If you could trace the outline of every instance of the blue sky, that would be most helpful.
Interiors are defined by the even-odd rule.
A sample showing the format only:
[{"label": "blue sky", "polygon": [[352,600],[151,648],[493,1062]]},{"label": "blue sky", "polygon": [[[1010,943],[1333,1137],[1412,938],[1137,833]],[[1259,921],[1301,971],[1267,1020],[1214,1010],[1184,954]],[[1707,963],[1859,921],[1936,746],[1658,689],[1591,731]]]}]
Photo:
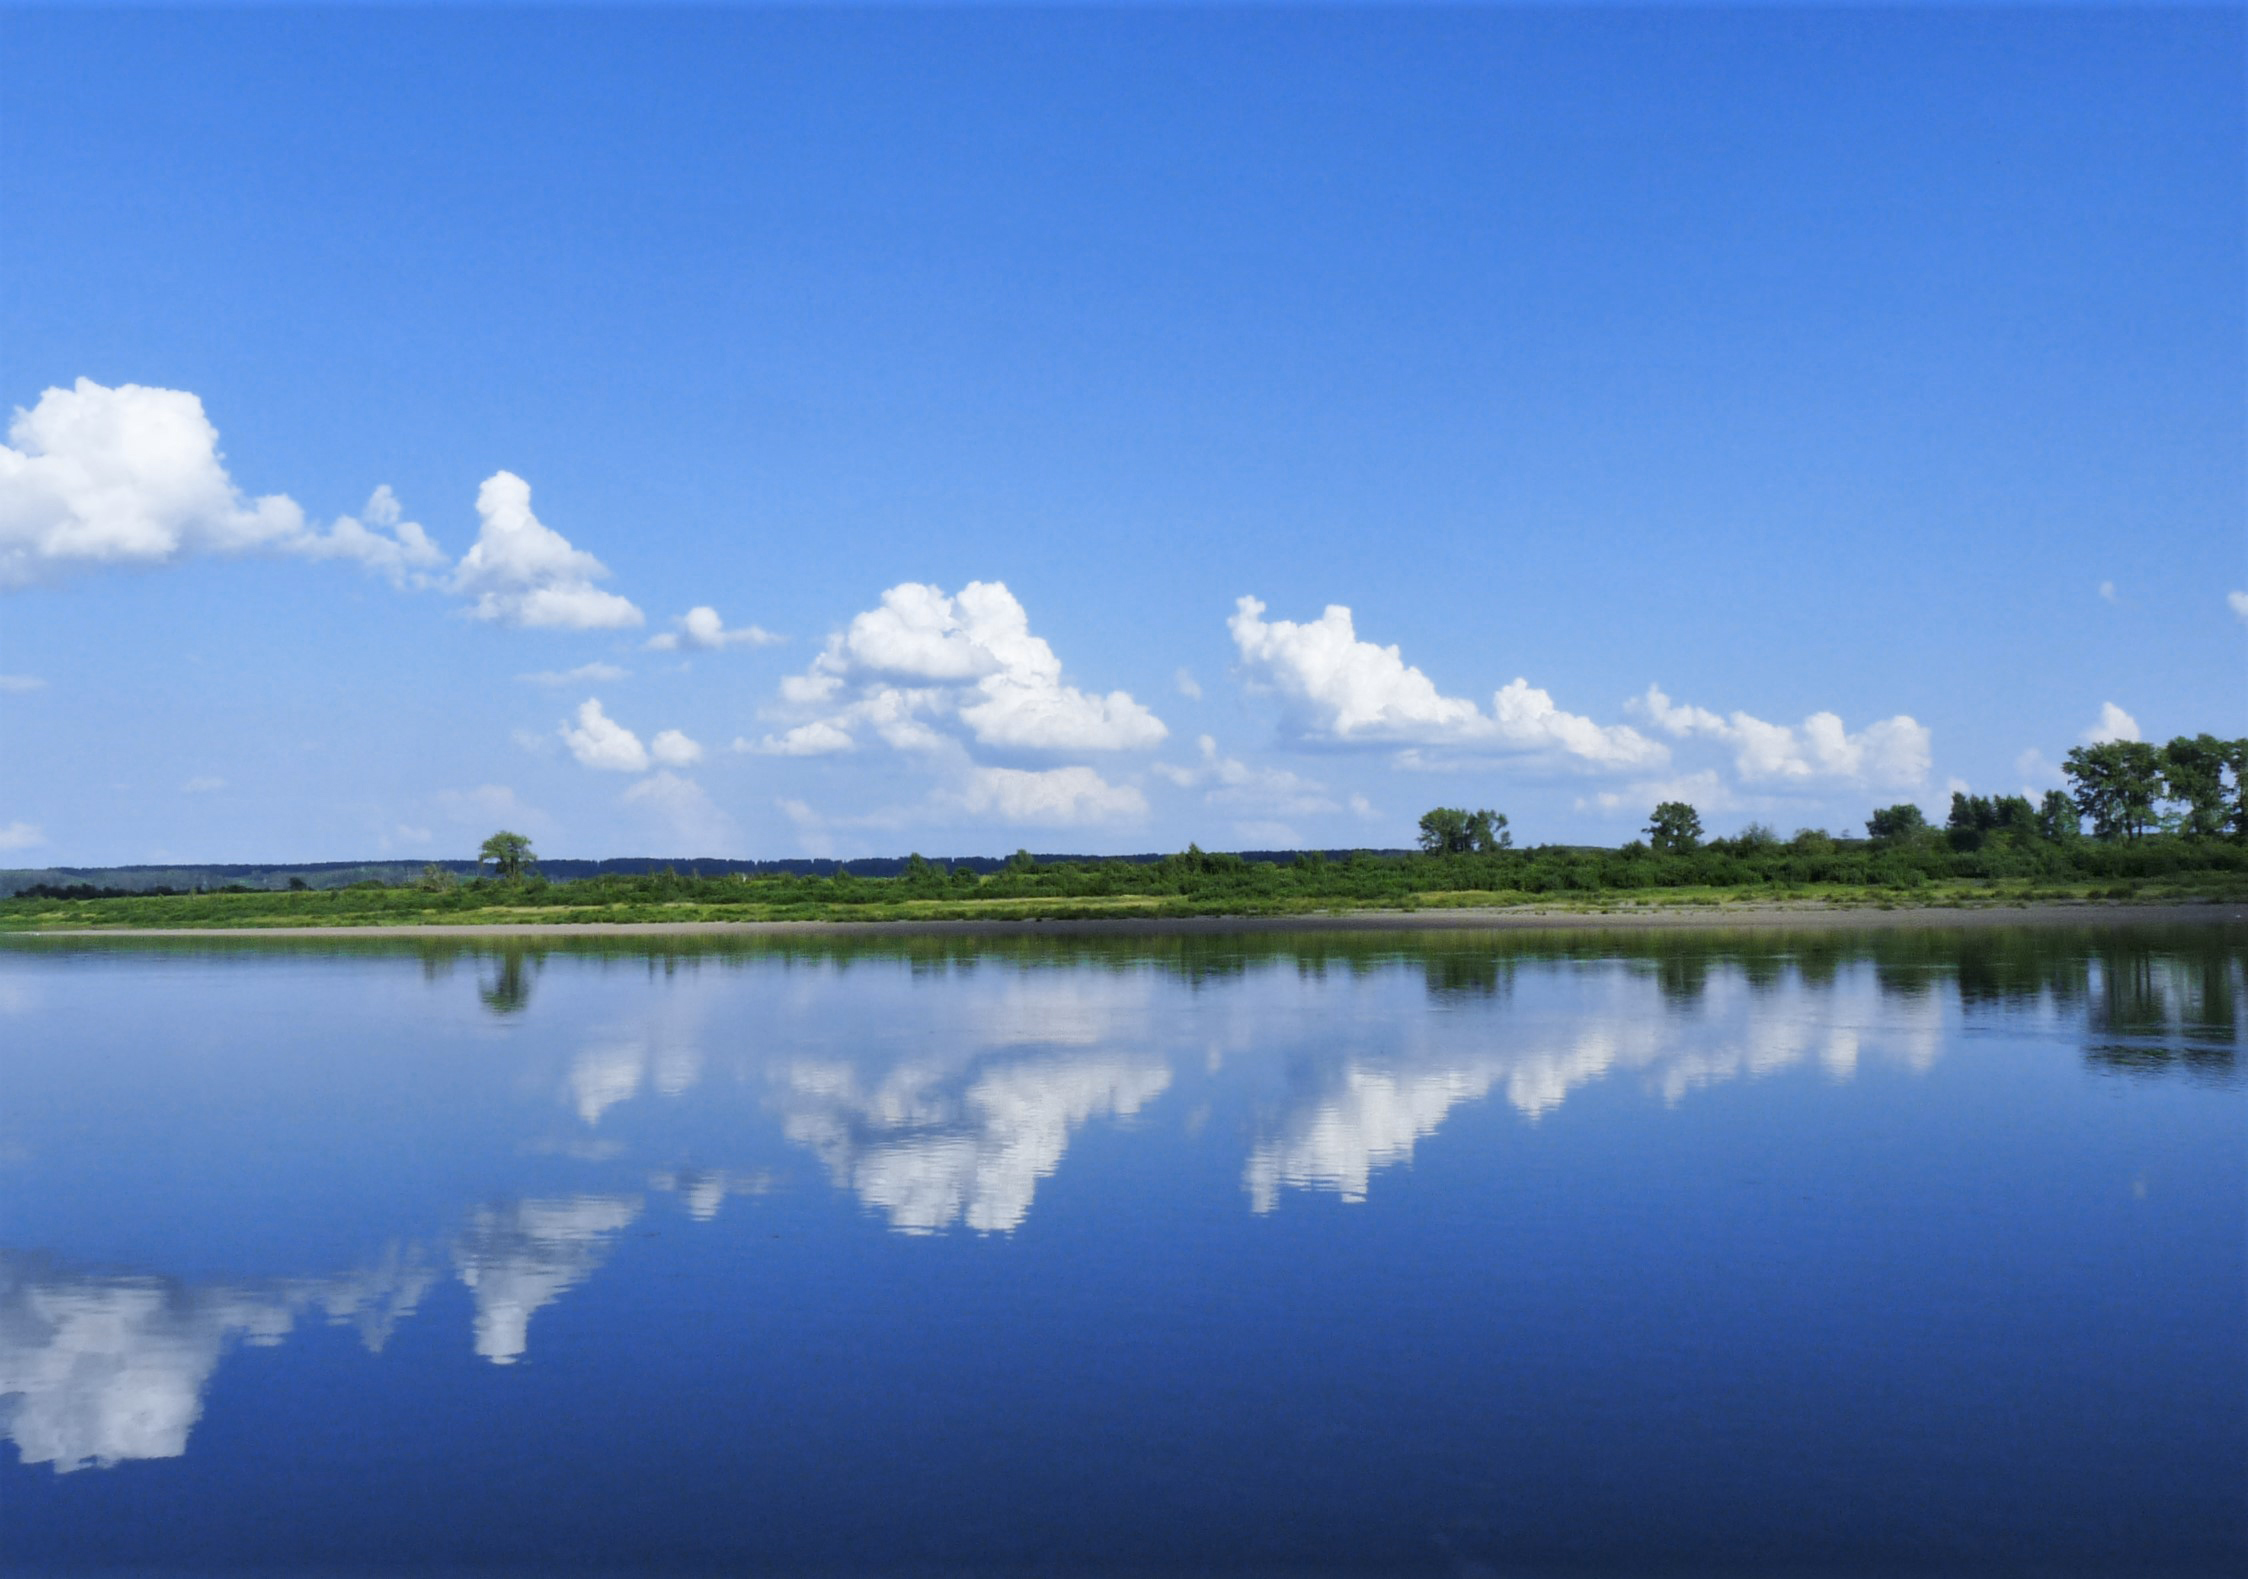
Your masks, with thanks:
[{"label": "blue sky", "polygon": [[2048,786],[2066,749],[2100,731],[2248,733],[2248,211],[2240,11],[460,11],[0,12],[0,402],[18,411],[0,491],[0,863],[457,856],[505,822],[557,855],[761,855],[1401,844],[1430,804],[1499,806],[1523,840],[1623,841],[1665,794],[1696,800],[1712,825],[1856,826],[1874,803]]}]

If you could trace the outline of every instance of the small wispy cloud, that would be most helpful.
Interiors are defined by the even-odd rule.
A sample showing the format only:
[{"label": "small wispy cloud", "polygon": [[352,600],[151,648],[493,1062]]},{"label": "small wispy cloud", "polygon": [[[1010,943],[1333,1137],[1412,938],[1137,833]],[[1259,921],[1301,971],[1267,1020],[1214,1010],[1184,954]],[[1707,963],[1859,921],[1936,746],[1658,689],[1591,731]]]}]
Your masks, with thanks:
[{"label": "small wispy cloud", "polygon": [[[0,674],[0,694],[28,694],[45,688],[47,682],[41,677],[25,674]],[[2235,594],[2237,598],[2243,595]]]},{"label": "small wispy cloud", "polygon": [[516,678],[521,682],[535,685],[557,687],[594,683],[612,682],[627,677],[628,671],[616,665],[598,661],[584,664],[570,670],[548,670],[519,674]]},{"label": "small wispy cloud", "polygon": [[226,780],[218,776],[200,775],[187,779],[181,786],[181,792],[191,794],[211,793],[226,787]]},{"label": "small wispy cloud", "polygon": [[27,849],[43,845],[47,842],[40,827],[28,822],[16,821],[0,826],[0,851]]},{"label": "small wispy cloud", "polygon": [[787,638],[754,625],[729,629],[713,606],[697,606],[676,621],[677,629],[656,634],[644,644],[648,650],[675,651],[683,647],[699,650],[717,650],[736,645],[764,646],[785,642]]}]

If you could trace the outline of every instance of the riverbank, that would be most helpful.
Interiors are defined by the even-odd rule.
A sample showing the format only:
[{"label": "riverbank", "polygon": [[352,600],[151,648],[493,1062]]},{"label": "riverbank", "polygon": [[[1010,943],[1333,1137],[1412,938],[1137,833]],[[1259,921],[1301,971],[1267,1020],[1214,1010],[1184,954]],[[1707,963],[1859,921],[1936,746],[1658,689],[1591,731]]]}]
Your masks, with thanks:
[{"label": "riverbank", "polygon": [[1003,917],[851,920],[493,922],[231,927],[112,927],[0,932],[0,940],[259,938],[559,939],[593,937],[927,935],[932,936],[1120,936],[1246,932],[1597,931],[1668,929],[1811,929],[1980,928],[1996,926],[2248,925],[2248,902],[1838,906],[1814,901],[1588,908],[1528,907],[1350,911],[1272,915]]}]

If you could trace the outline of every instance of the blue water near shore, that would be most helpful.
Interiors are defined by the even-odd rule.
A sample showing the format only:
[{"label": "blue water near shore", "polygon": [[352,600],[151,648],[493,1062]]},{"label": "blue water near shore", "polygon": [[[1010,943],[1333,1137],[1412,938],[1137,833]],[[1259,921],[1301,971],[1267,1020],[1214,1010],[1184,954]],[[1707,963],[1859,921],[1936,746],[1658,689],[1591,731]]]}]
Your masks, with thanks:
[{"label": "blue water near shore", "polygon": [[0,1566],[16,1571],[1091,1573],[2224,1573],[2248,1560],[2248,934],[2202,928],[1541,937],[1513,934],[577,945],[536,951],[412,944],[0,946],[0,1437]]}]

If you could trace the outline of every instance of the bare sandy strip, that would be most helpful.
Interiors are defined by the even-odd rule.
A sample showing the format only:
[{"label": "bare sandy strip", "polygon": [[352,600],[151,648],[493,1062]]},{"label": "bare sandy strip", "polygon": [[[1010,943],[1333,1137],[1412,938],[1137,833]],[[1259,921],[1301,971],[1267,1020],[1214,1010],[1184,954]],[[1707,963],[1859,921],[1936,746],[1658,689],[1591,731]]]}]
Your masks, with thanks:
[{"label": "bare sandy strip", "polygon": [[364,926],[91,929],[0,933],[0,943],[46,939],[442,939],[741,936],[1071,936],[1118,937],[1193,934],[1300,932],[1543,931],[1591,932],[1684,929],[1958,929],[2015,926],[2248,925],[2248,905],[2236,902],[2147,904],[2099,903],[1961,907],[1844,907],[1811,902],[1797,905],[1647,907],[1599,911],[1531,908],[1370,911],[1263,916],[845,921],[724,921],[370,925]]}]

